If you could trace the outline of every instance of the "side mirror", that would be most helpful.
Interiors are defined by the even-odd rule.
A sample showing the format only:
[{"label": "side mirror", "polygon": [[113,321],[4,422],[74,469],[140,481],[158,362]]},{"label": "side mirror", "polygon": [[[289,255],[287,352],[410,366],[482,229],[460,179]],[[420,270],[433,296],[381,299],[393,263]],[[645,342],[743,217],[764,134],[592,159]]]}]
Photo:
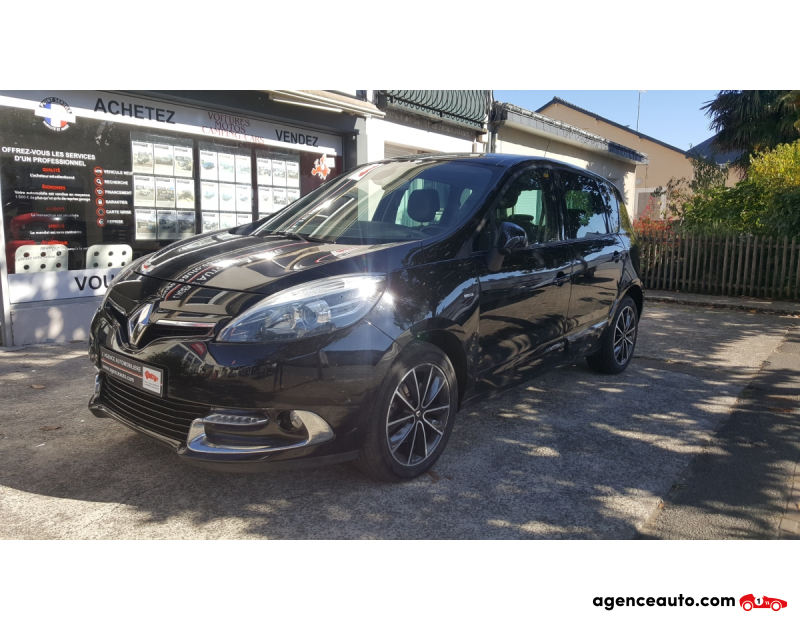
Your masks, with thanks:
[{"label": "side mirror", "polygon": [[507,255],[516,250],[523,249],[528,246],[528,241],[527,234],[524,229],[514,223],[506,222],[502,222],[499,227],[498,251],[503,255]]},{"label": "side mirror", "polygon": [[523,228],[511,222],[502,222],[499,226],[499,231],[498,246],[489,251],[487,263],[488,269],[493,272],[499,271],[505,256],[510,254],[515,251],[523,249],[528,246],[528,241],[527,234]]}]

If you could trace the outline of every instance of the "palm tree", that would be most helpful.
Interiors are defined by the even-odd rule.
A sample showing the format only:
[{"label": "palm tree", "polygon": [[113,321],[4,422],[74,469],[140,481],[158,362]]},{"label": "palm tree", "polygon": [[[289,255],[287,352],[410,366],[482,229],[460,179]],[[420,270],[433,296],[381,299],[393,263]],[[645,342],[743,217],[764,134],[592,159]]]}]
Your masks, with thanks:
[{"label": "palm tree", "polygon": [[701,109],[713,118],[709,128],[718,133],[710,146],[719,153],[732,152],[739,152],[740,156],[732,164],[743,173],[746,173],[752,155],[757,152],[774,149],[778,144],[794,142],[800,137],[800,91],[778,90],[723,90],[718,93],[715,99],[704,104]]}]

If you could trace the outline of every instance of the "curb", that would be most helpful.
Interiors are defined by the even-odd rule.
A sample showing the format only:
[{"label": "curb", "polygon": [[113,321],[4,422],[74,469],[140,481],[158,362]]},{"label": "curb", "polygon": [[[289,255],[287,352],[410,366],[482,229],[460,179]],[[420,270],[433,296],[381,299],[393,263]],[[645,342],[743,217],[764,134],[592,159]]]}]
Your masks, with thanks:
[{"label": "curb", "polygon": [[645,291],[645,302],[651,302],[676,304],[734,310],[749,311],[755,311],[760,313],[781,315],[800,316],[800,306],[790,305],[787,304],[784,308],[776,308],[774,304],[752,303],[744,301],[726,301],[710,299],[697,298],[687,298],[675,296],[650,295]]}]

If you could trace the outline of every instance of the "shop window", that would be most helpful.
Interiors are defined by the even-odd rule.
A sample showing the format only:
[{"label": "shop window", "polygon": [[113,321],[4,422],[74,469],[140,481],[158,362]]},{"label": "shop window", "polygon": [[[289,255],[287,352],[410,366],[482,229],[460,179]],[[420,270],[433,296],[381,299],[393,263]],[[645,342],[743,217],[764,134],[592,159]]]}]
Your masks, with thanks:
[{"label": "shop window", "polygon": [[[96,113],[109,115],[106,120],[73,114],[67,123],[48,122],[27,106],[0,106],[0,134],[6,147],[15,148],[0,154],[5,250],[9,273],[31,274],[85,270],[93,274],[59,279],[59,298],[75,296],[75,287],[102,288],[111,276],[99,277],[170,243],[203,232],[236,227],[277,212],[342,172],[341,157],[320,152],[268,146],[251,134],[252,142],[222,137],[212,139],[202,134],[198,125],[195,133],[173,130],[181,112],[179,106],[141,108],[99,93],[102,99],[92,97],[91,108],[98,102]],[[324,142],[324,138],[291,132],[292,143]],[[42,294],[30,291],[31,299],[53,299]],[[262,138],[274,139],[276,131],[262,132]],[[186,129],[194,119],[186,118],[178,126]]]}]

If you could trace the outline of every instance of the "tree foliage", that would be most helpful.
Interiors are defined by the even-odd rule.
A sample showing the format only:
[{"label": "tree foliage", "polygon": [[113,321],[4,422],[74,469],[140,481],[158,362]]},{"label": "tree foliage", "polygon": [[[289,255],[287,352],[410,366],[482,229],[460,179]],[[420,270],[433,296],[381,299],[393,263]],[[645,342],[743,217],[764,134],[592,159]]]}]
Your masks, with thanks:
[{"label": "tree foliage", "polygon": [[747,179],[740,182],[733,188],[713,187],[698,191],[685,205],[681,217],[683,225],[707,229],[720,228],[737,232],[777,236],[800,235],[800,139],[791,144],[783,144],[770,151],[758,152],[751,159]]},{"label": "tree foliage", "polygon": [[713,119],[710,126],[717,134],[710,148],[720,153],[733,152],[741,154],[733,165],[743,173],[746,173],[752,156],[758,152],[768,151],[783,143],[790,143],[800,138],[800,91],[778,90],[725,90],[718,93],[715,99],[705,104],[702,108]]}]

